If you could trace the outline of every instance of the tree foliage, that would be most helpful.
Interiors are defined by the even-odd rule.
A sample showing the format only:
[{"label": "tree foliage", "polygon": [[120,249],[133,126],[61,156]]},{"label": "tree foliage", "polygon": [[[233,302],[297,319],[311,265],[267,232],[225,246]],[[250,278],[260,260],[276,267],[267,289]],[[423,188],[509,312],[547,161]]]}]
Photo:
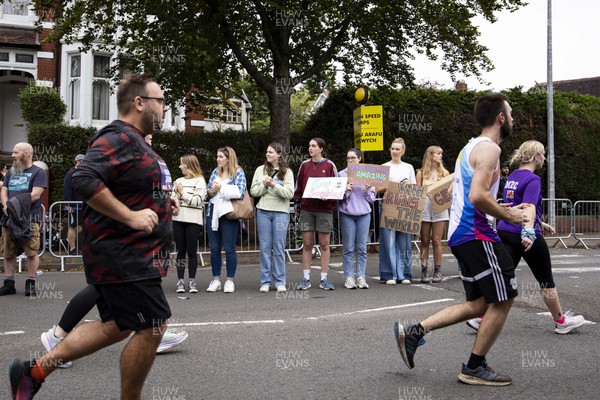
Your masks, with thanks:
[{"label": "tree foliage", "polygon": [[459,0],[437,1],[409,0],[401,2],[390,0],[326,0],[318,1],[296,0],[147,0],[142,2],[135,0],[36,0],[38,8],[59,9],[55,36],[70,42],[82,42],[85,49],[95,48],[115,53],[119,62],[129,69],[143,69],[157,74],[162,84],[174,98],[184,98],[192,87],[199,90],[192,92],[194,99],[202,100],[202,96],[234,80],[242,67],[267,95],[269,100],[271,134],[283,142],[289,143],[290,95],[298,84],[304,82],[311,84],[334,80],[337,68],[342,68],[346,83],[363,83],[373,85],[411,85],[414,77],[409,62],[418,52],[432,59],[441,59],[442,66],[453,75],[458,73],[479,75],[493,66],[485,54],[486,48],[478,43],[479,30],[472,24],[472,17],[479,15],[490,21],[495,21],[494,13],[505,9],[514,10],[525,3],[521,0]]}]

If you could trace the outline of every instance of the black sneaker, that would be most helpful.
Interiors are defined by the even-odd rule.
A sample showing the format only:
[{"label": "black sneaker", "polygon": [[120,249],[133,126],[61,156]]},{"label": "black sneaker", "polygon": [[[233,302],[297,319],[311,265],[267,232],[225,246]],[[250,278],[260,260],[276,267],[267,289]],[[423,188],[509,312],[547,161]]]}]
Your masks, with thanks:
[{"label": "black sneaker", "polygon": [[35,281],[34,279],[27,279],[25,283],[25,296],[31,296],[35,297],[36,296]]},{"label": "black sneaker", "polygon": [[3,285],[0,289],[0,296],[15,294],[16,294],[15,284],[14,280],[5,280]]},{"label": "black sneaker", "polygon": [[398,347],[402,357],[407,366],[411,369],[414,368],[414,362],[413,360],[417,347],[425,343],[423,339],[418,340],[415,333],[416,325],[412,325],[405,327],[397,322],[394,325],[394,331]]},{"label": "black sneaker", "polygon": [[28,361],[22,361],[19,359],[11,359],[9,366],[9,376],[12,393],[12,398],[15,400],[30,400],[39,390],[41,386],[41,382],[37,382],[30,376],[31,365],[36,360]]},{"label": "black sneaker", "polygon": [[462,366],[462,370],[458,378],[461,381],[467,384],[473,385],[502,386],[510,385],[512,383],[512,379],[508,376],[499,374],[489,367],[485,361],[484,361],[482,366],[480,366],[473,370],[469,369],[464,363]]}]

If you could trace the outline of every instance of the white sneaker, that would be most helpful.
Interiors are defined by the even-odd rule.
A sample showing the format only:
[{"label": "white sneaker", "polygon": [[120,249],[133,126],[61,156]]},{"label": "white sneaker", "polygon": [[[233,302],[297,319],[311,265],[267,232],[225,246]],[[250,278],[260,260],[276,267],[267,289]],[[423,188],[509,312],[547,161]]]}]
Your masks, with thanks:
[{"label": "white sneaker", "polygon": [[476,331],[478,331],[482,318],[478,317],[475,318],[471,319],[470,319],[466,321],[466,323],[468,326]]},{"label": "white sneaker", "polygon": [[384,283],[387,285],[396,285],[397,281],[396,283],[396,280],[392,279],[388,280]]},{"label": "white sneaker", "polygon": [[190,279],[188,287],[189,289],[189,293],[198,293],[197,285],[195,280],[192,280]]},{"label": "white sneaker", "polygon": [[184,293],[185,291],[185,284],[183,279],[179,279],[177,285],[176,293]]},{"label": "white sneaker", "polygon": [[217,280],[212,280],[209,285],[209,287],[205,290],[208,292],[215,292],[219,290],[221,290],[221,282]]},{"label": "white sneaker", "polygon": [[259,290],[262,293],[268,293],[269,291],[269,285],[262,285]]},{"label": "white sneaker", "polygon": [[406,285],[410,285],[411,283],[411,281],[407,279],[403,279],[402,281],[401,279],[401,284]]},{"label": "white sneaker", "polygon": [[583,325],[585,321],[584,317],[580,315],[575,315],[570,309],[564,313],[565,319],[563,324],[557,323],[555,320],[555,333],[560,334],[566,334],[574,330]]},{"label": "white sneaker", "polygon": [[178,345],[187,339],[188,335],[187,331],[176,331],[172,329],[167,328],[162,337],[159,345],[155,353],[160,353],[168,349]]},{"label": "white sneaker", "polygon": [[357,288],[355,279],[353,278],[355,277],[349,277],[347,278],[346,278],[344,286],[348,289],[355,289]]},{"label": "white sneaker", "polygon": [[366,282],[366,278],[363,276],[361,276],[357,278],[357,287],[360,289],[368,289],[369,287],[368,283]]},{"label": "white sneaker", "polygon": [[286,292],[287,290],[286,286],[284,285],[280,285],[278,286],[277,287],[277,292]]},{"label": "white sneaker", "polygon": [[[49,352],[61,342],[64,338],[57,338],[54,334],[56,326],[54,326],[46,332],[42,333],[40,338],[47,352]],[[61,361],[59,364],[59,368],[68,368],[72,367],[72,362],[63,363]]]},{"label": "white sneaker", "polygon": [[233,293],[235,289],[235,286],[233,281],[229,280],[227,280],[224,285],[223,292],[226,293]]}]

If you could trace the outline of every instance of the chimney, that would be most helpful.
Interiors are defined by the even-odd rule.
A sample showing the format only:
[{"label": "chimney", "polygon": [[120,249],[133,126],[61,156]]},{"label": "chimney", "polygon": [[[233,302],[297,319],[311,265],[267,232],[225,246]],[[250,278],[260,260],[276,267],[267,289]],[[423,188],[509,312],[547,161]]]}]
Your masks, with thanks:
[{"label": "chimney", "polygon": [[460,80],[456,82],[455,86],[455,90],[458,91],[466,91],[467,89],[467,84],[463,81],[465,80]]}]

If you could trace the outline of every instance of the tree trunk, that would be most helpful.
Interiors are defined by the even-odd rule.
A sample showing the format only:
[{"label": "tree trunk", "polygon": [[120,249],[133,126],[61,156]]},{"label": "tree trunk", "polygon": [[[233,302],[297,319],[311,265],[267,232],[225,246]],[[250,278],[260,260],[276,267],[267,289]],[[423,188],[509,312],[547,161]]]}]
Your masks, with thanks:
[{"label": "tree trunk", "polygon": [[290,104],[291,94],[293,91],[293,85],[276,85],[274,91],[269,94],[270,124],[270,133],[274,140],[282,144],[285,148],[289,148],[290,142]]}]

